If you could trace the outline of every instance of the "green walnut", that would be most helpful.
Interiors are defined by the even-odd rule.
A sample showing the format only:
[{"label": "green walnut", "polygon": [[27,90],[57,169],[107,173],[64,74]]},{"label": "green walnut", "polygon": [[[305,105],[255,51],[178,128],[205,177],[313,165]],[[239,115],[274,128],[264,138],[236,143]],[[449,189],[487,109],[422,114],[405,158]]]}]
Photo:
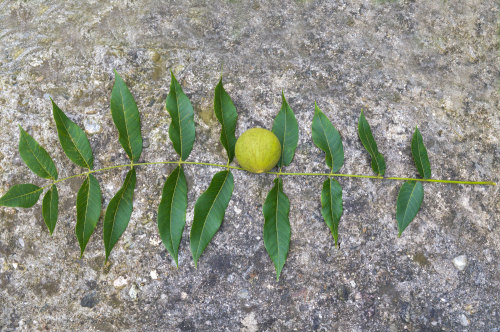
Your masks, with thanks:
[{"label": "green walnut", "polygon": [[236,143],[235,150],[236,157],[240,166],[246,170],[255,173],[261,173],[271,170],[279,161],[281,154],[281,148],[280,143],[275,134],[268,130],[263,128],[253,128],[244,132],[238,139]]}]

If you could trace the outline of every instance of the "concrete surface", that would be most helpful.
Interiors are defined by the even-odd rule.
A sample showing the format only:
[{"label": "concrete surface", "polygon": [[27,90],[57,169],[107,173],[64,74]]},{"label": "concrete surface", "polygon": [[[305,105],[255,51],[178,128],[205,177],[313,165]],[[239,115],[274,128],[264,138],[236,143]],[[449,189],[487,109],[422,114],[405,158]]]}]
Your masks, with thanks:
[{"label": "concrete surface", "polygon": [[[313,145],[310,130],[315,100],[340,131],[346,155],[343,173],[372,174],[368,157],[357,136],[357,120],[362,106],[387,163],[387,176],[416,176],[409,145],[413,131],[418,124],[428,149],[434,178],[500,180],[499,117],[498,6],[491,0],[443,1],[224,1],[50,1],[0,1],[0,195],[15,183],[46,184],[31,173],[17,153],[18,123],[44,145],[56,162],[61,177],[82,172],[63,155],[51,116],[50,95],[75,122],[87,129],[98,168],[127,162],[109,112],[113,68],[122,74],[135,97],[141,113],[145,146],[142,161],[177,160],[166,133],[170,120],[163,106],[169,86],[169,70],[173,70],[194,105],[197,137],[190,160],[225,163],[225,154],[218,138],[220,129],[213,114],[213,92],[223,64],[225,85],[239,112],[237,135],[254,126],[270,128],[279,108],[282,88],[300,124],[300,138],[295,159],[286,171],[326,171],[323,154]],[[82,178],[59,183],[61,216],[52,239],[42,221],[40,203],[31,209],[0,208],[0,330],[174,331],[499,331],[500,268],[498,187],[426,184],[422,210],[398,240],[394,206],[400,182],[341,178],[345,209],[340,228],[340,250],[336,250],[320,212],[321,177],[285,177],[284,188],[291,201],[292,240],[288,259],[279,282],[263,245],[261,208],[274,177],[234,171],[235,189],[222,227],[194,269],[187,240],[196,200],[218,168],[186,167],[189,185],[187,223],[180,249],[180,269],[176,269],[157,236],[156,213],[164,181],[172,166],[140,167],[133,215],[127,231],[114,249],[109,266],[103,267],[102,219],[90,241],[83,259],[79,259],[78,244],[74,234],[76,193]],[[121,184],[125,171],[121,169],[98,174],[106,206]]]}]

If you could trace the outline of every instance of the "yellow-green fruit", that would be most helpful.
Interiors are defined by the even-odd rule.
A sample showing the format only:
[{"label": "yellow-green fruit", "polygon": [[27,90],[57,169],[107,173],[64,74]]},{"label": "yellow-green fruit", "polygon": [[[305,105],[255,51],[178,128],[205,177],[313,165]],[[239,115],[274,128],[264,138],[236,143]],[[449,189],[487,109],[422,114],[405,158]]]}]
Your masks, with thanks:
[{"label": "yellow-green fruit", "polygon": [[280,158],[281,154],[281,147],[278,138],[269,130],[261,128],[253,128],[244,132],[237,140],[235,148],[235,154],[240,166],[246,170],[255,173],[261,173],[271,170],[276,165]]}]

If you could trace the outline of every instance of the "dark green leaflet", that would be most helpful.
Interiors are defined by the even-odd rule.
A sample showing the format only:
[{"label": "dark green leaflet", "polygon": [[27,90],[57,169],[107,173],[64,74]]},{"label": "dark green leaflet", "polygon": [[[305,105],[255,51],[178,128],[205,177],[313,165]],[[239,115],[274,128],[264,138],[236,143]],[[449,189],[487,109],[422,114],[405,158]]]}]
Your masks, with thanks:
[{"label": "dark green leaflet", "polygon": [[186,160],[191,152],[195,138],[194,114],[192,105],[187,96],[183,92],[182,88],[177,81],[172,72],[171,74],[171,80],[170,91],[166,99],[166,108],[172,119],[169,129],[169,136],[173,144],[175,150],[181,157],[182,160]]},{"label": "dark green leaflet", "polygon": [[326,224],[330,229],[335,242],[335,246],[338,247],[338,230],[339,222],[343,212],[342,188],[336,179],[329,178],[324,181],[322,190],[321,195],[322,214]]},{"label": "dark green leaflet", "polygon": [[141,133],[141,126],[140,115],[135,101],[126,84],[115,70],[115,82],[112,91],[110,104],[113,121],[119,132],[119,141],[130,159],[134,162],[138,161],[142,151],[143,145]]},{"label": "dark green leaflet", "polygon": [[58,217],[58,205],[59,199],[57,187],[53,184],[50,189],[46,193],[43,199],[42,208],[42,213],[44,221],[49,230],[50,234],[52,235],[56,225]]},{"label": "dark green leaflet", "polygon": [[55,164],[49,155],[44,148],[39,145],[35,139],[31,136],[19,125],[20,132],[19,147],[19,152],[23,160],[26,164],[34,173],[43,178],[56,180],[58,176]]},{"label": "dark green leaflet", "polygon": [[268,194],[263,207],[263,213],[265,221],[263,234],[265,247],[275,266],[277,278],[278,280],[286,260],[289,248],[291,233],[291,229],[289,219],[290,206],[289,199],[283,191],[283,184],[281,178],[276,178],[274,181],[274,186]]},{"label": "dark green leaflet", "polygon": [[178,267],[178,250],[186,220],[187,198],[187,184],[184,172],[182,166],[178,166],[169,176],[166,180],[163,188],[162,197],[158,210],[158,223],[159,233],[163,243],[168,251],[174,259]]},{"label": "dark green leaflet", "polygon": [[315,112],[312,123],[312,138],[316,146],[325,152],[325,160],[328,167],[334,172],[338,172],[342,166],[344,161],[344,155],[343,146],[340,134],[318,107],[315,102]]},{"label": "dark green leaflet", "polygon": [[91,174],[89,174],[82,184],[77,194],[76,206],[77,214],[77,221],[75,231],[81,250],[81,256],[83,256],[84,251],[89,240],[97,224],[101,213],[102,197],[101,191],[98,180]]},{"label": "dark green leaflet", "polygon": [[286,100],[283,91],[282,94],[282,106],[273,123],[272,132],[276,135],[280,142],[281,148],[281,156],[277,167],[287,166],[291,163],[297,146],[299,135],[298,124],[292,109],[289,106]]},{"label": "dark green leaflet", "polygon": [[18,184],[13,186],[8,190],[6,194],[0,197],[0,206],[29,208],[33,206],[38,200],[42,192],[42,188],[32,184]]},{"label": "dark green leaflet", "polygon": [[122,235],[129,223],[133,208],[133,197],[136,181],[136,172],[134,167],[127,174],[126,178],[123,185],[113,198],[111,200],[106,210],[103,228],[103,236],[106,256],[105,260],[107,261],[112,249]]},{"label": "dark green leaflet", "polygon": [[418,212],[420,207],[423,200],[424,195],[422,183],[417,181],[406,181],[402,186],[399,192],[397,200],[397,206],[396,217],[398,224],[398,236],[401,236],[402,233],[410,223],[415,217]]},{"label": "dark green leaflet", "polygon": [[214,111],[219,122],[221,123],[222,127],[220,138],[222,144],[226,150],[228,155],[228,160],[230,163],[234,159],[236,139],[235,134],[236,124],[238,115],[237,114],[236,109],[228,93],[224,90],[221,78],[215,89],[214,104]]},{"label": "dark green leaflet", "polygon": [[190,245],[193,259],[196,267],[199,258],[210,241],[220,227],[224,217],[225,211],[231,198],[234,186],[233,175],[229,170],[216,173],[206,191],[197,199],[194,210],[194,217],[190,235]]},{"label": "dark green leaflet", "polygon": [[52,100],[53,112],[53,116],[56,124],[59,140],[64,151],[68,158],[76,164],[84,168],[93,169],[93,154],[87,137],[83,130],[66,116],[62,110]]},{"label": "dark green leaflet", "polygon": [[414,161],[420,175],[425,179],[431,179],[431,172],[430,163],[428,157],[427,151],[423,142],[422,136],[417,127],[412,138],[411,148]]},{"label": "dark green leaflet", "polygon": [[382,176],[384,175],[386,168],[385,160],[382,154],[378,150],[377,144],[373,137],[371,129],[366,119],[362,109],[360,116],[358,124],[358,134],[361,141],[363,145],[370,155],[372,159],[371,160],[371,166],[373,170],[377,175]]}]

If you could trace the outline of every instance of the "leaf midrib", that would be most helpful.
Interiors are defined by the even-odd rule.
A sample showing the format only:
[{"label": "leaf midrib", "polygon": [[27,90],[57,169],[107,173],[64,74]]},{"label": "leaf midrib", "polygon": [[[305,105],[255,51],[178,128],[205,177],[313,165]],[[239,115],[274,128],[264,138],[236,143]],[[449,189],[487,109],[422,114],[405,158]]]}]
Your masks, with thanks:
[{"label": "leaf midrib", "polygon": [[[363,121],[361,121],[362,130],[360,130],[360,135],[364,136],[364,138],[366,141],[368,146],[364,145],[363,139],[361,139],[363,144],[372,158],[375,162],[377,166],[377,170],[379,174],[381,169],[377,158],[379,153],[378,150],[378,146],[377,148],[376,143],[373,138],[373,142],[375,143],[375,148],[373,148],[366,132],[366,129],[371,132],[371,129],[366,119],[363,116]],[[364,126],[367,125],[367,128]]]},{"label": "leaf midrib", "polygon": [[[170,216],[169,220],[170,220],[169,226],[170,230],[170,236],[171,244],[172,248],[176,255],[177,255],[177,251],[174,245],[173,239],[172,224],[173,205],[176,191],[177,187],[181,172],[181,170],[179,167],[179,171],[176,180],[173,190],[173,193],[171,201],[170,210]],[[176,259],[177,261],[177,256]]]},{"label": "leaf midrib", "polygon": [[280,270],[281,273],[281,264],[279,242],[279,237],[280,239],[279,233],[278,222],[279,202],[280,185],[280,181],[279,178],[277,184],[276,201],[275,220],[276,220],[275,225],[276,231],[277,251],[277,258]]},{"label": "leaf midrib", "polygon": [[227,178],[229,174],[229,171],[226,171],[226,174],[224,180],[212,202],[210,208],[207,213],[204,219],[204,220],[201,233],[200,232],[200,237],[198,242],[198,246],[196,250],[196,255],[199,259],[199,255],[202,255],[199,252],[201,246],[200,245],[200,241],[202,237],[205,228],[206,222],[206,221],[212,210],[215,203],[215,202],[219,196],[222,189],[225,185]]},{"label": "leaf midrib", "polygon": [[[64,128],[64,129],[71,141],[76,150],[80,156],[87,167],[89,169],[91,169],[90,165],[89,165],[81,152],[75,143],[75,142],[69,132],[64,121],[59,113],[60,112],[62,112],[62,110],[58,109],[60,110],[56,111],[56,114],[59,118],[60,122]],[[71,121],[68,117],[67,119],[70,121]]]},{"label": "leaf midrib", "polygon": [[131,156],[132,161],[135,161],[134,153],[131,145],[129,132],[128,129],[126,114],[125,109],[125,105],[123,95],[121,89],[121,81],[120,83],[120,87],[118,87],[118,93],[120,94],[121,100],[121,101],[124,123],[128,145],[130,150]]},{"label": "leaf midrib", "polygon": [[[427,178],[426,173],[426,171],[424,167],[423,160],[422,156],[423,150],[421,152],[421,146],[419,137],[417,134],[416,138],[417,152],[417,158],[416,162],[419,163],[421,168],[422,172],[421,176],[424,178]],[[422,140],[422,146],[423,144],[423,138]],[[425,150],[425,145],[424,148]]]},{"label": "leaf midrib", "polygon": [[[123,197],[129,184],[131,180],[132,176],[130,176],[125,182],[124,184],[117,194],[119,195],[119,198],[117,203],[116,208],[113,212],[112,224],[108,242],[108,246],[111,242],[111,240],[116,222],[116,215],[119,208],[123,199]],[[111,253],[111,247],[110,249],[109,253],[110,251]]]},{"label": "leaf midrib", "polygon": [[31,192],[17,196],[15,196],[4,201],[7,202],[11,200],[19,198],[30,195],[39,191],[43,189],[39,187],[39,188]]},{"label": "leaf midrib", "polygon": [[[54,179],[54,178],[50,172],[48,170],[41,162],[38,158],[31,146],[26,138],[27,137],[22,137],[25,135],[21,136],[24,141],[24,142],[36,160],[41,167],[46,173],[50,178],[50,179]],[[41,148],[40,145],[39,147]]]},{"label": "leaf midrib", "polygon": [[416,187],[417,187],[417,182],[413,183],[413,187],[406,205],[405,210],[403,217],[403,223],[407,224],[406,223],[406,215],[408,211],[408,208],[410,204],[414,192]]},{"label": "leaf midrib", "polygon": [[325,118],[326,117],[324,114],[320,113],[319,118],[320,116],[321,129],[322,127],[323,134],[327,143],[328,148],[330,155],[330,160],[331,158],[332,167],[331,165],[332,170],[334,169],[334,165],[333,154],[331,149],[329,140],[327,135],[326,134],[323,121],[324,120],[322,116],[321,116],[322,114]]}]

